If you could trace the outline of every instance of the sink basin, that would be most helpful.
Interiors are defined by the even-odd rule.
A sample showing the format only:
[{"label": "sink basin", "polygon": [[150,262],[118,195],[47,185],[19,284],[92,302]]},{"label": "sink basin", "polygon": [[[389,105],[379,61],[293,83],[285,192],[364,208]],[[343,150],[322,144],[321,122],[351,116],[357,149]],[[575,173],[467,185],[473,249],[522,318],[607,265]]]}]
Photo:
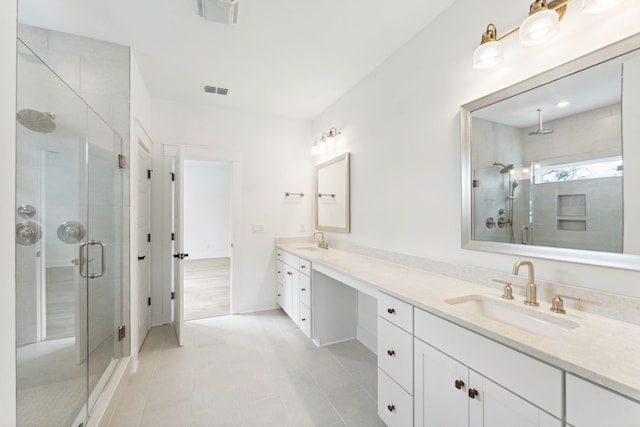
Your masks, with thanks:
[{"label": "sink basin", "polygon": [[314,252],[318,251],[325,251],[328,249],[324,249],[317,247],[312,247],[306,246],[308,247],[300,247],[294,248],[295,250],[306,251],[310,251]]},{"label": "sink basin", "polygon": [[513,326],[526,331],[545,336],[556,336],[578,327],[578,323],[539,310],[517,305],[517,302],[496,300],[482,295],[468,295],[460,297],[445,300],[446,303],[459,306],[475,314]]}]

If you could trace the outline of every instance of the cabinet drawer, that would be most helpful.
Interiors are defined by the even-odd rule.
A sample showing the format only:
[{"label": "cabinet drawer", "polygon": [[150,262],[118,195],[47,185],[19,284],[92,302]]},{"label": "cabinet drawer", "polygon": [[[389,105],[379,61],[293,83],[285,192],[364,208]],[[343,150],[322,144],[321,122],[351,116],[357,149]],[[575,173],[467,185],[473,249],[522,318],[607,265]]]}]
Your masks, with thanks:
[{"label": "cabinet drawer", "polygon": [[311,262],[305,259],[301,258],[299,258],[299,271],[304,274],[310,276],[311,272]]},{"label": "cabinet drawer", "polygon": [[284,251],[283,252],[283,259],[284,263],[295,268],[297,271],[299,268],[299,258],[296,256],[288,252]]},{"label": "cabinet drawer", "polygon": [[390,296],[383,293],[378,293],[378,315],[403,329],[409,333],[413,333],[413,306],[396,298]]},{"label": "cabinet drawer", "polygon": [[378,414],[388,427],[404,427],[413,425],[413,397],[404,390],[380,369],[378,369]]},{"label": "cabinet drawer", "polygon": [[299,274],[300,298],[300,302],[304,304],[309,307],[311,307],[311,281],[310,277],[303,274]]},{"label": "cabinet drawer", "polygon": [[300,319],[299,325],[304,334],[311,338],[311,312],[309,307],[304,304],[300,303],[299,312]]},{"label": "cabinet drawer", "polygon": [[548,412],[557,418],[562,418],[563,380],[563,372],[559,369],[454,324],[420,309],[415,309],[415,336],[421,340],[443,352],[481,374]]},{"label": "cabinet drawer", "polygon": [[284,283],[284,264],[282,261],[278,260],[277,263],[277,267],[276,271],[277,275],[277,283],[281,284]]},{"label": "cabinet drawer", "polygon": [[635,427],[640,426],[640,402],[634,401],[600,386],[591,383],[571,374],[566,374],[566,421],[578,427],[614,426],[619,427]]},{"label": "cabinet drawer", "polygon": [[410,394],[413,395],[413,336],[407,332],[382,318],[378,316],[378,342],[377,346],[378,362],[378,366]]}]

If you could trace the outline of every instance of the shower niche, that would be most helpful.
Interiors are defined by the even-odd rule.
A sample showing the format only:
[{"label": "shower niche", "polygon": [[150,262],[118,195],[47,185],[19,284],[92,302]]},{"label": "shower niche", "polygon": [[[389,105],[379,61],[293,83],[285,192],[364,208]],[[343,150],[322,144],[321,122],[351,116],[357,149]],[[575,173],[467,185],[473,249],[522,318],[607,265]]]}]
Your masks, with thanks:
[{"label": "shower niche", "polygon": [[16,198],[16,314],[17,408],[18,425],[84,425],[122,354],[117,328],[122,322],[123,269],[126,265],[126,253],[123,249],[126,180],[122,169],[118,168],[118,155],[124,152],[123,139],[32,51],[18,40]]}]

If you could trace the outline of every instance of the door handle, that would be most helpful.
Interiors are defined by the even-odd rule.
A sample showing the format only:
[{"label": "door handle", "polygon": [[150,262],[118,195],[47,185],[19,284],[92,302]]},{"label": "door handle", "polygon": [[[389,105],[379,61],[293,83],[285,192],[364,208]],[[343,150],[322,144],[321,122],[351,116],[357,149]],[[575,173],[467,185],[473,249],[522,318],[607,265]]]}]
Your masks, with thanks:
[{"label": "door handle", "polygon": [[144,260],[146,257],[147,256],[139,256],[137,257],[138,261]]},{"label": "door handle", "polygon": [[173,257],[182,260],[190,255],[187,253],[177,253],[179,254],[174,254]]},{"label": "door handle", "polygon": [[[103,242],[95,240],[90,240],[90,241],[83,243],[79,246],[79,255],[80,273],[81,277],[86,278],[93,279],[98,278],[103,276],[106,269],[106,246]],[[85,262],[87,249],[88,245],[94,246],[95,245],[99,245],[101,249],[101,255],[102,259],[101,266],[101,271],[97,273],[88,274],[87,269],[88,262]]]}]

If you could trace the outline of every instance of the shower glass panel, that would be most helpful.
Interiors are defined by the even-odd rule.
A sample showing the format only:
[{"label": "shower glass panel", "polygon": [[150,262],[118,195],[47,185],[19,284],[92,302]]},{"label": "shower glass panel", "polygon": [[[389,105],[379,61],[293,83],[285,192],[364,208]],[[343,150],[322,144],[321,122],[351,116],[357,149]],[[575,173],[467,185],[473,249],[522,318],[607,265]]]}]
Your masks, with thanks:
[{"label": "shower glass panel", "polygon": [[77,426],[84,423],[122,353],[116,328],[122,323],[121,302],[122,288],[123,184],[122,171],[118,166],[118,155],[122,149],[122,140],[93,110],[29,49],[19,40],[18,45],[16,215],[16,253],[17,417],[19,426]]}]

